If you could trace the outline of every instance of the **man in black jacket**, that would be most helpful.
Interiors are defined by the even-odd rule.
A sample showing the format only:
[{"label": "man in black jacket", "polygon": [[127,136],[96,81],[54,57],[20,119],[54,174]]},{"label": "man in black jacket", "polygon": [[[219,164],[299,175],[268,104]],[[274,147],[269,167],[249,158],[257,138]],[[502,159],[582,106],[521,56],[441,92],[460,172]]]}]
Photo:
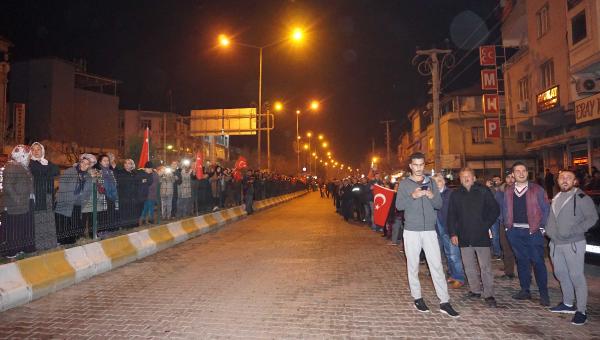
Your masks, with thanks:
[{"label": "man in black jacket", "polygon": [[485,301],[489,307],[496,307],[496,302],[494,298],[493,276],[491,263],[490,236],[490,229],[500,214],[500,209],[492,193],[487,187],[475,183],[475,178],[472,168],[463,168],[460,173],[461,186],[450,196],[448,212],[448,230],[453,244],[460,247],[464,267],[470,289],[467,297],[474,298],[480,298],[482,293],[481,288],[481,282],[483,282],[483,294]]}]

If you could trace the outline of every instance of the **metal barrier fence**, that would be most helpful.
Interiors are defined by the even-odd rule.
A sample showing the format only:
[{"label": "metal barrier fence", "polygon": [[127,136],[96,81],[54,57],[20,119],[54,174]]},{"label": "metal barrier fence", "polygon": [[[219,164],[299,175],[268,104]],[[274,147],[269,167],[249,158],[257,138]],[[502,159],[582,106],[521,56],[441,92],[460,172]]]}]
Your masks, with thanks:
[{"label": "metal barrier fence", "polygon": [[[208,179],[197,180],[192,174],[159,174],[155,172],[117,170],[103,173],[99,171],[78,172],[75,168],[69,168],[57,177],[33,177],[27,172],[18,174],[4,173],[0,195],[0,257],[13,257],[21,254],[50,249],[75,243],[82,239],[94,239],[106,237],[113,233],[146,224],[158,224],[166,220],[185,218],[242,204],[244,196],[243,184],[230,178]],[[254,200],[260,200],[305,189],[305,184],[285,179],[265,177],[256,179],[254,183]]]}]

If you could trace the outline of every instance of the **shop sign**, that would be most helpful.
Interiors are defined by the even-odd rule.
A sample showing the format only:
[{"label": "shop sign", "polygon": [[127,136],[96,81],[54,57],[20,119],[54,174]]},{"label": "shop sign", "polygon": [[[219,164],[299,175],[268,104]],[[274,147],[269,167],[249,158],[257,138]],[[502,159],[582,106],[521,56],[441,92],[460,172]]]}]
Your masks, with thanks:
[{"label": "shop sign", "polygon": [[577,124],[593,120],[600,118],[600,93],[595,95],[584,98],[575,102],[575,110],[576,122]]},{"label": "shop sign", "polygon": [[538,113],[550,110],[554,108],[559,106],[559,91],[558,86],[554,86],[536,96],[537,111]]},{"label": "shop sign", "polygon": [[495,46],[493,45],[483,45],[485,46],[480,46],[480,65],[483,66],[495,66],[496,64],[496,55]]}]

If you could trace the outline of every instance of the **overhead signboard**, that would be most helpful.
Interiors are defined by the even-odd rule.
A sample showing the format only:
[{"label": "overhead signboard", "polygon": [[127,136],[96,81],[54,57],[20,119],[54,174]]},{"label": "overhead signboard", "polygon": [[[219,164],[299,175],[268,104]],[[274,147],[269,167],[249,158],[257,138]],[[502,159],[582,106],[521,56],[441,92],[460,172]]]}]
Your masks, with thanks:
[{"label": "overhead signboard", "polygon": [[483,66],[495,66],[496,64],[496,53],[495,46],[493,45],[486,45],[484,46],[480,46],[480,65]]},{"label": "overhead signboard", "polygon": [[554,86],[536,96],[536,105],[538,113],[550,110],[559,106],[559,86]]},{"label": "overhead signboard", "polygon": [[492,90],[497,91],[498,89],[498,75],[497,70],[496,68],[492,68],[490,69],[482,69],[481,72],[481,86],[482,90]]},{"label": "overhead signboard", "polygon": [[576,122],[577,124],[593,120],[600,118],[600,92],[598,94],[581,99],[575,102],[575,110]]},{"label": "overhead signboard", "polygon": [[484,113],[499,113],[500,108],[500,104],[499,95],[495,94],[484,94],[482,97],[482,101],[483,101],[482,105]]},{"label": "overhead signboard", "polygon": [[486,118],[484,121],[485,138],[499,138],[500,136],[500,120],[497,118]]},{"label": "overhead signboard", "polygon": [[190,132],[192,136],[230,135],[252,135],[256,134],[257,121],[256,108],[235,108],[231,109],[220,109],[198,110],[192,110],[190,120]]},{"label": "overhead signboard", "polygon": [[26,112],[25,111],[26,105],[23,103],[14,103],[14,112],[15,122],[14,135],[16,144],[23,144],[25,139],[25,116]]}]

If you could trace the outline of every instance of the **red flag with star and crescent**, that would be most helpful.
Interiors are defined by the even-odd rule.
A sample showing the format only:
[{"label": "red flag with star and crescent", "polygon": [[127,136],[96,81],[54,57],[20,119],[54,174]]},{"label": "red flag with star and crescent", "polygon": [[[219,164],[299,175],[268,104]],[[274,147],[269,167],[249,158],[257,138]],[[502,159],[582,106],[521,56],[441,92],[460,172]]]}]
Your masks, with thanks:
[{"label": "red flag with star and crescent", "polygon": [[142,146],[142,148],[138,164],[139,169],[140,168],[144,168],[147,161],[148,163],[149,159],[149,128],[147,127],[144,133],[144,138]]},{"label": "red flag with star and crescent", "polygon": [[393,204],[394,204],[393,199],[395,191],[391,189],[386,188],[376,184],[373,187],[373,211],[374,221],[375,225],[383,227],[385,226],[389,211]]},{"label": "red flag with star and crescent", "polygon": [[247,161],[243,156],[239,156],[238,160],[236,161],[234,170],[233,175],[234,180],[239,181],[243,180],[242,179],[241,170],[247,167]]}]

